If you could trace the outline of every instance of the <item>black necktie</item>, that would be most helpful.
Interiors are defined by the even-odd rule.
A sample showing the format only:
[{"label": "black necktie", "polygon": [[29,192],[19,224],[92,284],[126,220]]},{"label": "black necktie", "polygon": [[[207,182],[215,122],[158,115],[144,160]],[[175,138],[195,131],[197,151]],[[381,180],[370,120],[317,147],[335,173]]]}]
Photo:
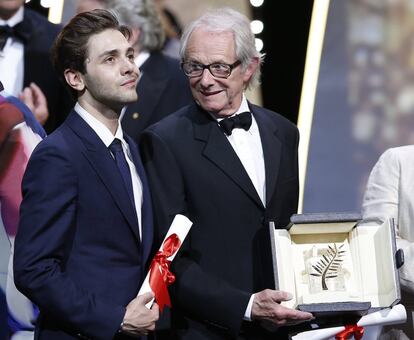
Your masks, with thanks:
[{"label": "black necktie", "polygon": [[135,209],[134,197],[133,192],[132,180],[129,166],[127,162],[123,151],[121,142],[119,139],[115,138],[113,142],[108,146],[114,157],[117,165],[122,177],[124,181],[125,186],[130,197],[132,203]]},{"label": "black necktie", "polygon": [[231,135],[234,128],[241,128],[247,131],[250,127],[252,123],[252,119],[251,114],[250,112],[244,112],[239,114],[232,117],[226,118],[220,121],[219,124],[221,128],[222,128],[226,135]]},{"label": "black necktie", "polygon": [[29,41],[31,32],[30,31],[25,23],[22,22],[12,27],[11,27],[7,25],[0,26],[0,51],[2,51],[6,43],[8,38],[15,38],[19,40],[23,43],[27,43]]}]

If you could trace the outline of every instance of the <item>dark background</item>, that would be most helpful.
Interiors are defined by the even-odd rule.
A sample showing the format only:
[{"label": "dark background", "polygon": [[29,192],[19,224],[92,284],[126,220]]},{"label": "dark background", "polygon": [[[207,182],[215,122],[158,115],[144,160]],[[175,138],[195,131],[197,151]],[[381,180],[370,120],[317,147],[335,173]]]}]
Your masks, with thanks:
[{"label": "dark background", "polygon": [[279,113],[289,118],[292,122],[296,123],[298,114],[303,75],[305,63],[308,36],[313,4],[313,0],[297,1],[285,2],[287,1],[265,1],[261,7],[257,8],[252,7],[253,18],[262,20],[264,24],[264,30],[258,37],[264,41],[264,47],[263,51],[266,55],[262,70],[262,84],[263,106]]}]

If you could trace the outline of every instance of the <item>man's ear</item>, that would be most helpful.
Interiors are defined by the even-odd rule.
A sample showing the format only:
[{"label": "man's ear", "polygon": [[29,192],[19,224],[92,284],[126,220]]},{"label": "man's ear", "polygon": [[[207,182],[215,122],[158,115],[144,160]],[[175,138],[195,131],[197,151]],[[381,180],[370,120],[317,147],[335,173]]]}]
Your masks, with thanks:
[{"label": "man's ear", "polygon": [[66,80],[67,83],[75,90],[79,92],[81,92],[85,89],[85,85],[84,80],[81,73],[79,71],[75,71],[70,69],[66,69],[64,72],[64,76]]},{"label": "man's ear", "polygon": [[247,84],[250,80],[251,78],[254,74],[260,62],[260,58],[258,57],[257,57],[252,58],[252,59],[244,72],[244,83]]},{"label": "man's ear", "polygon": [[140,29],[136,27],[132,27],[131,30],[131,35],[128,41],[135,50],[136,54],[140,53],[139,49],[138,42],[141,32],[141,30]]}]

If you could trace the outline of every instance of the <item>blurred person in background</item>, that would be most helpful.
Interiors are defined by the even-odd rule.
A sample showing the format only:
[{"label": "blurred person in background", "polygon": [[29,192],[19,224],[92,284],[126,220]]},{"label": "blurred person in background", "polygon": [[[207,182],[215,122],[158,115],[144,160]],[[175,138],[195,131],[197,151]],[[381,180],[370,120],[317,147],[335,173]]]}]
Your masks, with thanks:
[{"label": "blurred person in background", "polygon": [[90,11],[96,9],[106,9],[107,7],[107,0],[77,0],[76,5],[76,14],[82,13],[83,12]]},{"label": "blurred person in background", "polygon": [[163,52],[168,55],[175,58],[179,58],[180,43],[180,39],[182,31],[181,26],[177,18],[172,11],[165,6],[164,0],[154,0],[158,13],[166,35],[166,38],[164,43]]},{"label": "blurred person in background", "polygon": [[[407,323],[403,325],[392,326],[395,328],[401,328],[411,340],[414,338],[413,316],[414,306],[414,198],[414,145],[409,145],[388,149],[383,153],[371,171],[363,199],[362,210],[364,220],[377,220],[381,223],[387,219],[392,218],[396,226],[397,248],[404,250],[404,260],[405,264],[399,269],[400,281],[402,292],[402,298],[401,302],[407,309]],[[401,335],[401,339],[409,339],[405,335]]]},{"label": "blurred person in background", "polygon": [[122,124],[125,131],[138,142],[142,131],[147,127],[157,122],[171,113],[193,101],[187,79],[180,68],[179,61],[162,53],[165,39],[165,33],[156,9],[152,0],[106,0],[109,9],[116,13],[121,23],[130,27],[133,33],[130,41],[136,52],[135,64],[140,68],[141,76],[137,86],[138,101],[128,105],[122,120]]},{"label": "blurred person in background", "polygon": [[17,98],[8,94],[4,91],[0,91],[0,221],[0,245],[0,257],[9,260],[1,263],[0,274],[6,276],[5,286],[1,285],[1,294],[6,297],[7,305],[7,323],[1,325],[0,329],[8,334],[13,340],[24,339],[34,339],[34,325],[38,312],[37,308],[22,294],[16,289],[13,279],[13,261],[14,240],[18,229],[20,204],[22,200],[21,183],[28,160],[34,148],[46,135],[42,127],[28,107]]},{"label": "blurred person in background", "polygon": [[51,23],[41,15],[30,9],[24,7],[24,0],[0,0],[0,74],[5,90],[10,94],[18,97],[24,101],[32,111],[40,123],[44,125],[46,131],[50,132],[62,123],[73,104],[69,94],[58,80],[50,61],[49,50],[61,27]]}]

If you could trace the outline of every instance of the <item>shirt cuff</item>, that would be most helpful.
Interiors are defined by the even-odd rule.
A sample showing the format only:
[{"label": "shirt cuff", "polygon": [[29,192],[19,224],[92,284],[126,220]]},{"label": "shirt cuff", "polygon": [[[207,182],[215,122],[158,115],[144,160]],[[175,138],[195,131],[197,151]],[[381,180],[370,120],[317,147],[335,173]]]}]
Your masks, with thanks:
[{"label": "shirt cuff", "polygon": [[249,301],[244,315],[243,320],[248,321],[252,321],[251,316],[251,312],[254,299],[255,295],[256,294],[252,294]]}]

